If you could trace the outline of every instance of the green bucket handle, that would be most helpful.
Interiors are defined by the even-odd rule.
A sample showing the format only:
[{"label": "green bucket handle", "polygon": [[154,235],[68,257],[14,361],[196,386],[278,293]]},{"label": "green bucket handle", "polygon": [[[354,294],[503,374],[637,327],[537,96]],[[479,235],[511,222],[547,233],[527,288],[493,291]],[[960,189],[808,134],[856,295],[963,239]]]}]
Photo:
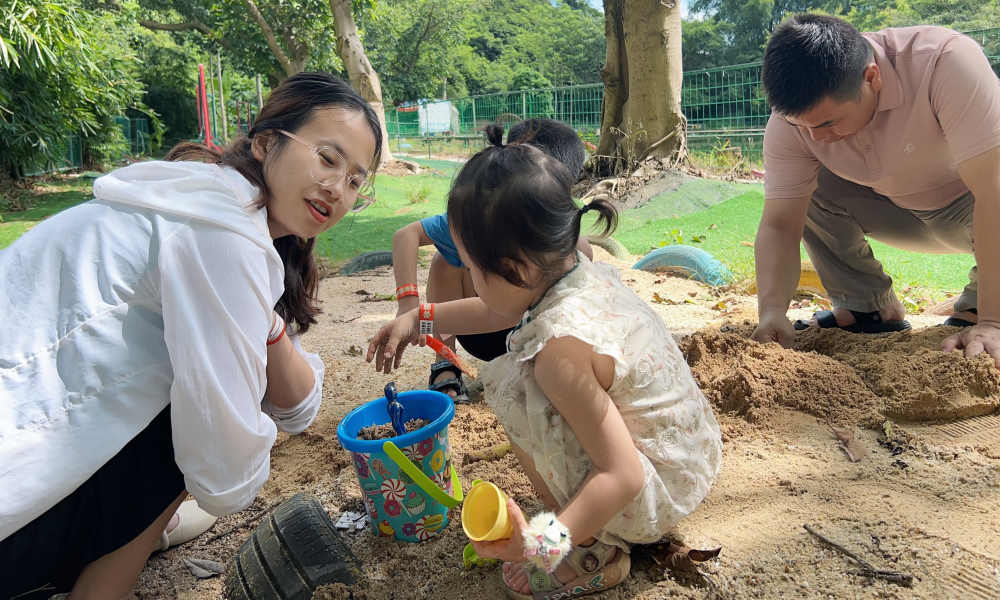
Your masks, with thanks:
[{"label": "green bucket handle", "polygon": [[435,484],[411,461],[404,455],[392,441],[386,441],[383,445],[383,451],[422,489],[430,495],[432,499],[449,508],[453,508],[463,501],[464,497],[463,489],[456,470],[452,463],[451,467],[452,477],[456,496],[451,496]]}]

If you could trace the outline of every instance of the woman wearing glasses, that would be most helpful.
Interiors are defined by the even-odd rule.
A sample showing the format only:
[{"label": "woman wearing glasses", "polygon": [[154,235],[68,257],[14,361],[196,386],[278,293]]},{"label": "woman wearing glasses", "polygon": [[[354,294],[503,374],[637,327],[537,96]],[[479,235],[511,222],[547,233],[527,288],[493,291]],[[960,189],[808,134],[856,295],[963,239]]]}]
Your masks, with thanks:
[{"label": "woman wearing glasses", "polygon": [[[318,277],[312,251],[315,238],[351,211],[360,211],[375,199],[368,178],[379,162],[382,138],[375,112],[343,81],[326,74],[304,73],[291,77],[271,93],[253,128],[221,153],[188,143],[175,147],[165,161],[138,163],[115,171],[94,182],[95,199],[44,221],[0,254],[0,597],[42,598],[72,590],[70,598],[111,600],[132,597],[135,582],[149,554],[183,532],[187,538],[250,504],[269,475],[269,453],[278,429],[298,434],[312,422],[320,406],[324,369],[319,357],[304,352],[297,337],[316,322]],[[196,499],[198,508],[175,515],[188,492]]]}]

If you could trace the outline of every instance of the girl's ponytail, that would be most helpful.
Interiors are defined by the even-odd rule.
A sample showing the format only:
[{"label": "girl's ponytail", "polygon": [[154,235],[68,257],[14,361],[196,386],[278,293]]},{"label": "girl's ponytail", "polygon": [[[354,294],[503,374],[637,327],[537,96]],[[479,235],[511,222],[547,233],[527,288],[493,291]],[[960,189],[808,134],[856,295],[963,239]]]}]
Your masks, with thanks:
[{"label": "girl's ponytail", "polygon": [[504,148],[503,142],[504,127],[496,123],[485,125],[484,130],[488,142],[496,148]]},{"label": "girl's ponytail", "polygon": [[618,221],[618,215],[617,211],[612,204],[608,201],[606,197],[596,197],[578,211],[578,221],[582,222],[582,218],[585,213],[591,211],[595,211],[599,213],[597,220],[595,223],[595,228],[603,223],[604,230],[599,234],[602,237],[606,237],[612,233],[617,227]]}]

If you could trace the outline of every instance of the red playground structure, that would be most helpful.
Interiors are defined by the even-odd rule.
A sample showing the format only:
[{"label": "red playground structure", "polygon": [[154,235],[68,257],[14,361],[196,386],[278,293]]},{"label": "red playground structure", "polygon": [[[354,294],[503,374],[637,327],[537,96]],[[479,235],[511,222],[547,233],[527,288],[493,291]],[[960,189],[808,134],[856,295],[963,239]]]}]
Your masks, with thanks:
[{"label": "red playground structure", "polygon": [[205,77],[205,72],[204,65],[199,64],[199,80],[197,92],[197,101],[199,117],[199,124],[201,132],[197,141],[209,148],[221,152],[222,148],[213,141],[212,128]]}]

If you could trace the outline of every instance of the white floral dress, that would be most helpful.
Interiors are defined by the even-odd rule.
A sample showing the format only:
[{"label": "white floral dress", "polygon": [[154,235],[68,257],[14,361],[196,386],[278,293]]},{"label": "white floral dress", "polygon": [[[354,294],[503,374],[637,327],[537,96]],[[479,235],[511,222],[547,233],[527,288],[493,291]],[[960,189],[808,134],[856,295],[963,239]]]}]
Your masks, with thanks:
[{"label": "white floral dress", "polygon": [[720,469],[722,444],[719,425],[671,335],[658,315],[621,281],[621,272],[608,264],[591,262],[578,252],[578,265],[557,282],[525,316],[508,338],[508,353],[489,363],[483,370],[486,398],[511,440],[533,458],[536,469],[562,507],[581,486],[592,465],[580,442],[537,385],[534,375],[534,358],[552,337],[573,337],[594,346],[596,352],[613,357],[616,373],[608,394],[617,407],[631,435],[645,472],[645,483],[640,493],[595,536],[603,542],[628,550],[628,543],[652,543],[694,510],[706,496]]}]

